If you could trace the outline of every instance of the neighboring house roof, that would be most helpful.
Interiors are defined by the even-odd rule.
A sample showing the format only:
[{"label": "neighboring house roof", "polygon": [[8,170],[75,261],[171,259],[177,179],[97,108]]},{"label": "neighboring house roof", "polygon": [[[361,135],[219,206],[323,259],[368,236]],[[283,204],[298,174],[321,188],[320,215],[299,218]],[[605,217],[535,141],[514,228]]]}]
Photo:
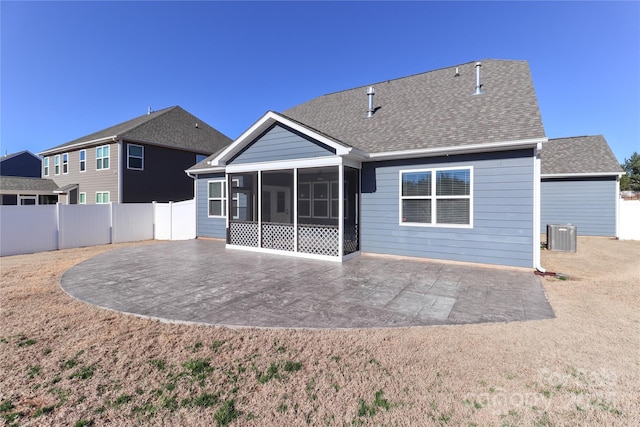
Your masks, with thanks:
[{"label": "neighboring house roof", "polygon": [[0,193],[5,194],[26,194],[24,193],[39,194],[44,193],[49,194],[53,194],[53,191],[57,189],[58,185],[53,180],[49,179],[22,177],[3,176],[0,179]]},{"label": "neighboring house roof", "polygon": [[[483,60],[481,67],[482,95],[474,95],[476,84],[476,63],[472,62],[387,81],[366,85],[352,89],[321,96],[285,111],[283,115],[344,143],[369,153],[453,147],[475,144],[546,138],[527,61],[497,60]],[[366,92],[369,85],[375,89],[373,117],[367,118],[368,102]]]},{"label": "neighboring house roof", "polygon": [[0,175],[5,176],[15,176],[36,177],[40,177],[41,171],[41,158],[27,150],[24,150],[19,152],[13,153],[0,157]]},{"label": "neighboring house roof", "polygon": [[44,151],[39,154],[50,154],[56,152],[61,152],[72,147],[77,147],[122,139],[135,142],[158,145],[205,154],[210,154],[217,151],[230,143],[231,139],[204,122],[178,106],[175,106],[146,114],[68,142]]},{"label": "neighboring house roof", "polygon": [[616,174],[620,175],[624,172],[602,134],[593,136],[584,136],[550,139],[544,143],[540,152],[541,162],[541,175],[595,175],[600,174],[609,175]]}]

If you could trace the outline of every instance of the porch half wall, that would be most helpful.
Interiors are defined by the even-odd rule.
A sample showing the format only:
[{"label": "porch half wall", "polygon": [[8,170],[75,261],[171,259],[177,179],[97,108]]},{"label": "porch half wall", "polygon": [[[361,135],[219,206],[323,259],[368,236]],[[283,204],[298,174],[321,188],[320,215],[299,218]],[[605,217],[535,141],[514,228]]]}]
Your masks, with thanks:
[{"label": "porch half wall", "polygon": [[[395,161],[364,163],[362,170],[361,209],[361,251],[366,252],[523,267],[533,267],[534,160],[532,150],[511,151]],[[458,228],[443,226],[408,226],[399,224],[399,174],[401,170],[461,167],[473,166],[473,187],[472,192],[473,228]]]}]

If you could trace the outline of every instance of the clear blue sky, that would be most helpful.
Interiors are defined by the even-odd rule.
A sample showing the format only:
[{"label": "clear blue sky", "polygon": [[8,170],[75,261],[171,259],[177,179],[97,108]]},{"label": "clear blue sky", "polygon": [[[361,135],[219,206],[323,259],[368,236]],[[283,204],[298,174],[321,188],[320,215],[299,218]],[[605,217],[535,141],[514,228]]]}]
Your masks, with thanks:
[{"label": "clear blue sky", "polygon": [[21,2],[1,1],[1,154],[27,149],[35,153],[146,113],[148,105],[156,110],[177,104],[234,139],[268,110],[281,111],[320,95],[393,78],[482,59],[523,59],[529,62],[546,132],[549,138],[583,135],[603,134],[620,162],[640,148],[640,2],[403,2]]}]

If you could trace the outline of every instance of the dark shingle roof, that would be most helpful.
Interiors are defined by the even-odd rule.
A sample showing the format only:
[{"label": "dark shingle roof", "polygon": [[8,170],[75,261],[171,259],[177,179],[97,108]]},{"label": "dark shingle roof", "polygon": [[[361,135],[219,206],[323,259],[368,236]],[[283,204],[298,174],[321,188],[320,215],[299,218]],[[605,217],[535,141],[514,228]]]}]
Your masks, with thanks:
[{"label": "dark shingle roof", "polygon": [[[457,66],[460,76],[455,77],[456,66],[364,86],[319,97],[285,111],[284,115],[356,148],[371,153],[404,150],[451,147],[463,145],[542,138],[545,134],[527,61],[484,60],[481,69],[481,82],[484,93],[480,95],[473,95],[476,83],[475,61]],[[368,105],[366,89],[369,85],[375,88],[374,107],[376,111],[372,118],[366,118]]]},{"label": "dark shingle roof", "polygon": [[28,191],[51,192],[53,195],[53,191],[58,188],[58,187],[54,181],[50,179],[35,178],[3,176],[0,179],[0,190],[5,191]]},{"label": "dark shingle roof", "polygon": [[206,154],[210,154],[229,144],[232,140],[179,106],[175,106],[147,114],[65,143],[44,152],[60,151],[67,147],[88,142],[94,140],[113,137],[120,139],[131,140],[176,148]]},{"label": "dark shingle roof", "polygon": [[615,156],[602,135],[585,136],[551,139],[544,143],[540,152],[541,162],[541,174],[546,174],[619,173],[623,172]]},{"label": "dark shingle roof", "polygon": [[0,158],[0,163],[1,163],[5,161],[24,154],[28,154],[37,159],[40,160],[40,158],[29,151],[28,150],[24,150],[22,151],[5,155],[1,157]]}]

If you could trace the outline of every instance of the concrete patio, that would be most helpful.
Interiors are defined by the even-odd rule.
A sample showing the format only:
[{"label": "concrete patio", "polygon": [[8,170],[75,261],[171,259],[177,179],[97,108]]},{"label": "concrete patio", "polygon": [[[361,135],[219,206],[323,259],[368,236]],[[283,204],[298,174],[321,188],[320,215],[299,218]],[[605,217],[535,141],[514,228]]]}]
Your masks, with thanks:
[{"label": "concrete patio", "polygon": [[531,270],[436,262],[428,260],[401,258],[366,254],[344,263],[320,261],[226,249],[223,242],[208,240],[191,240],[123,248],[104,253],[75,266],[65,273],[61,282],[62,289],[74,298],[101,307],[137,315],[168,320],[241,327],[342,328],[404,327],[415,326],[536,320],[553,318],[554,314],[538,278]]}]

